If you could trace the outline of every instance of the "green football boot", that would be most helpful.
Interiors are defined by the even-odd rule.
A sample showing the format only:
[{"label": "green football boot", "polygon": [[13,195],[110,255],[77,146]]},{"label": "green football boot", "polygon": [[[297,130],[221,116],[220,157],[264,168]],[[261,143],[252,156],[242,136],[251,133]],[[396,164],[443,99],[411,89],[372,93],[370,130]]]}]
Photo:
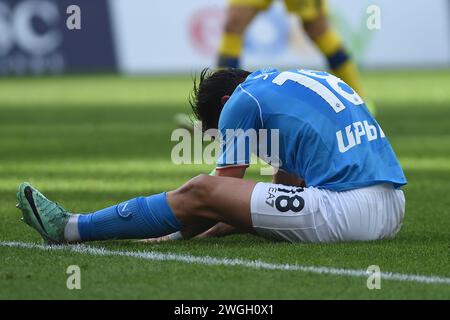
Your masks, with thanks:
[{"label": "green football boot", "polygon": [[19,187],[17,194],[17,198],[18,202],[17,206],[22,212],[23,216],[22,220],[31,227],[37,230],[47,244],[58,244],[65,243],[64,236],[64,229],[69,219],[70,215],[66,210],[54,202],[49,200],[37,190],[27,183],[22,183]]}]

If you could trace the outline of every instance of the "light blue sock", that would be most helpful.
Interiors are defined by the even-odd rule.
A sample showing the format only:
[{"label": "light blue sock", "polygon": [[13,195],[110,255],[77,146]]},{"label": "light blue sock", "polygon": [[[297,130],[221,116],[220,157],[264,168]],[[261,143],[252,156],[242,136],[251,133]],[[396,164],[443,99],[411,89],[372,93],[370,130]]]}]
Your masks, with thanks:
[{"label": "light blue sock", "polygon": [[112,239],[138,239],[158,237],[172,233],[181,229],[181,224],[173,213],[167,202],[166,193],[162,193],[146,197],[139,197],[99,211],[86,215],[80,215],[78,219],[78,230],[82,241],[88,241]]}]

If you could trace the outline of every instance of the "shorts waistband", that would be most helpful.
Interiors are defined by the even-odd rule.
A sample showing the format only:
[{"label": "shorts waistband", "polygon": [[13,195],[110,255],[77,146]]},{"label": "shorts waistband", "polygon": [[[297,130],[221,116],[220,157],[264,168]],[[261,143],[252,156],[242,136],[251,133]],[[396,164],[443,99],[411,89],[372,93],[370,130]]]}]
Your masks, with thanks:
[{"label": "shorts waistband", "polygon": [[356,190],[371,191],[381,191],[396,190],[396,189],[392,183],[383,183],[379,184],[366,187],[356,189]]}]

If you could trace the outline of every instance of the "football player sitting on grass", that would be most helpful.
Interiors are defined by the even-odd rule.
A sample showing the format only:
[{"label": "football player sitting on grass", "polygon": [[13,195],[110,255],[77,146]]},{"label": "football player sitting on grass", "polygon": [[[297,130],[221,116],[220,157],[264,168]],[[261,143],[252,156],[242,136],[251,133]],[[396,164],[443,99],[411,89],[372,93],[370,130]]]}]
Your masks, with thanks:
[{"label": "football player sitting on grass", "polygon": [[[405,205],[405,199],[401,187],[407,183],[402,169],[382,129],[371,115],[361,97],[349,86],[338,78],[325,72],[306,70],[279,71],[274,69],[260,70],[252,73],[239,69],[224,69],[212,72],[204,70],[194,88],[192,103],[194,115],[201,121],[203,130],[218,129],[220,133],[220,153],[217,159],[216,176],[200,175],[188,181],[177,189],[153,195],[138,197],[113,206],[86,214],[72,213],[46,198],[37,190],[25,182],[19,186],[18,206],[22,211],[24,221],[40,233],[47,243],[63,243],[113,239],[180,238],[187,239],[197,236],[218,236],[238,232],[256,234],[266,238],[295,242],[329,242],[374,240],[393,237],[401,228]],[[264,159],[265,155],[245,138],[248,131],[260,132],[261,128],[278,134],[278,148],[269,145],[267,150],[279,149],[272,184],[242,179],[249,164],[251,152]]]}]

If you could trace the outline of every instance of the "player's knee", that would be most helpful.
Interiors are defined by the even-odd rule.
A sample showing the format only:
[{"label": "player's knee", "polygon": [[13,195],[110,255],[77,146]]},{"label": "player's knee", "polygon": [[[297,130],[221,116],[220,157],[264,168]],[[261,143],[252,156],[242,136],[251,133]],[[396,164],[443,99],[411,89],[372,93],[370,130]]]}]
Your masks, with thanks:
[{"label": "player's knee", "polygon": [[176,191],[184,197],[188,199],[192,206],[204,207],[207,204],[210,194],[212,188],[214,184],[212,180],[215,179],[207,174],[200,174],[190,180],[186,183],[179,189]]},{"label": "player's knee", "polygon": [[201,196],[202,196],[207,193],[210,188],[212,184],[213,177],[207,174],[201,174],[190,180],[190,182],[191,190]]},{"label": "player's knee", "polygon": [[231,15],[227,17],[224,27],[224,31],[227,33],[239,34],[243,34],[244,31],[246,27],[245,23],[242,20],[239,16],[233,15],[232,17]]},{"label": "player's knee", "polygon": [[253,17],[257,13],[257,9],[251,8],[232,7],[228,11],[227,17],[225,23],[224,30],[226,33],[243,34],[248,25]]},{"label": "player's knee", "polygon": [[307,21],[303,21],[303,27],[305,31],[310,38],[314,40],[315,39],[321,35],[327,30],[329,26],[328,25],[327,17],[323,15],[311,20]]}]

